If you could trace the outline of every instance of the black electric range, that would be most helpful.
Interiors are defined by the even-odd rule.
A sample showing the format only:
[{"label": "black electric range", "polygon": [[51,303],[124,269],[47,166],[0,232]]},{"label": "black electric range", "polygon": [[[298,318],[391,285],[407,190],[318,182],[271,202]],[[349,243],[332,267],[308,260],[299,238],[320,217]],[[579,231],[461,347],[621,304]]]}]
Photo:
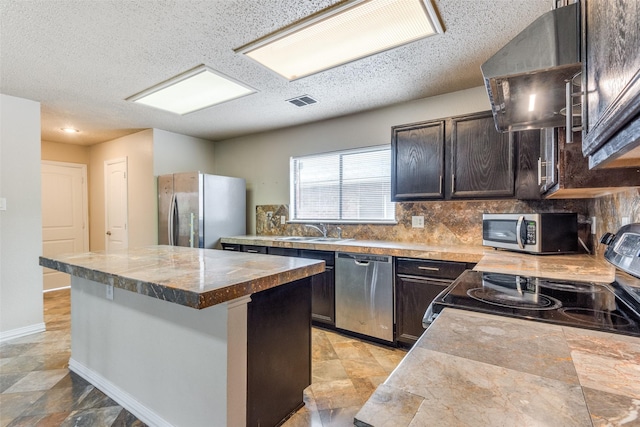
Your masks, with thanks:
[{"label": "black electric range", "polygon": [[636,336],[640,336],[640,224],[632,224],[621,228],[616,235],[608,234],[603,237],[603,242],[608,245],[604,258],[617,267],[615,281],[607,283],[559,280],[545,278],[467,270],[433,301],[425,314],[424,323],[425,327],[446,307],[450,307],[562,325],[592,329]]}]

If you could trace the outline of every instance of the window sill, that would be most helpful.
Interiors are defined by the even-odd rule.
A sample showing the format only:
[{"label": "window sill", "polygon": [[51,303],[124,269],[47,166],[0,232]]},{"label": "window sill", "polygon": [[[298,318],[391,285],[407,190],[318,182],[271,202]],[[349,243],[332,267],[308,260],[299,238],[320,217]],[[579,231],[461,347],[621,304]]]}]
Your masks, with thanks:
[{"label": "window sill", "polygon": [[380,221],[372,220],[330,220],[314,219],[304,220],[294,219],[292,220],[288,220],[286,224],[320,224],[318,223],[327,224],[333,224],[356,225],[360,224],[383,225],[396,225],[399,223],[394,220],[378,220]]}]

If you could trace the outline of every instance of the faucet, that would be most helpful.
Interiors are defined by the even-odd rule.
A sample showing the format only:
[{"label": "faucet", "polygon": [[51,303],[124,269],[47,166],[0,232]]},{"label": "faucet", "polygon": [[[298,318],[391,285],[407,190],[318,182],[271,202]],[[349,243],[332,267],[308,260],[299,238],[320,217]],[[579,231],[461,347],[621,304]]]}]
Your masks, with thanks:
[{"label": "faucet", "polygon": [[319,226],[313,225],[305,225],[305,227],[307,227],[315,229],[322,233],[323,238],[326,238],[327,236],[327,229],[325,225],[321,223],[320,222]]}]

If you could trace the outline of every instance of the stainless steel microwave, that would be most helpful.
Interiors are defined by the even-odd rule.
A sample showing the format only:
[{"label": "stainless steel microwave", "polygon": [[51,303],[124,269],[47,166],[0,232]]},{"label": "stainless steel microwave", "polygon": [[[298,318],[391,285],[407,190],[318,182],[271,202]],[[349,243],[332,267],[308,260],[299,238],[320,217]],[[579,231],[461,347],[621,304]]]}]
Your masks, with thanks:
[{"label": "stainless steel microwave", "polygon": [[578,252],[577,213],[546,213],[524,214],[504,214],[483,214],[483,245],[498,248],[535,254],[557,254]]}]

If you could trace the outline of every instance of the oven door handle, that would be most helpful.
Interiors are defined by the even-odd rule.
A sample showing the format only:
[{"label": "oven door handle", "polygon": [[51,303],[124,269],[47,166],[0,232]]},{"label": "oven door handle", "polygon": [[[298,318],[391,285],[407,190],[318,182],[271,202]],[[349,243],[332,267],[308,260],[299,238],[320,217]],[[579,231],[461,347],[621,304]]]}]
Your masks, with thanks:
[{"label": "oven door handle", "polygon": [[522,249],[526,248],[525,247],[522,236],[522,226],[524,222],[525,217],[524,216],[520,216],[517,221],[516,230],[516,239],[518,246]]}]

